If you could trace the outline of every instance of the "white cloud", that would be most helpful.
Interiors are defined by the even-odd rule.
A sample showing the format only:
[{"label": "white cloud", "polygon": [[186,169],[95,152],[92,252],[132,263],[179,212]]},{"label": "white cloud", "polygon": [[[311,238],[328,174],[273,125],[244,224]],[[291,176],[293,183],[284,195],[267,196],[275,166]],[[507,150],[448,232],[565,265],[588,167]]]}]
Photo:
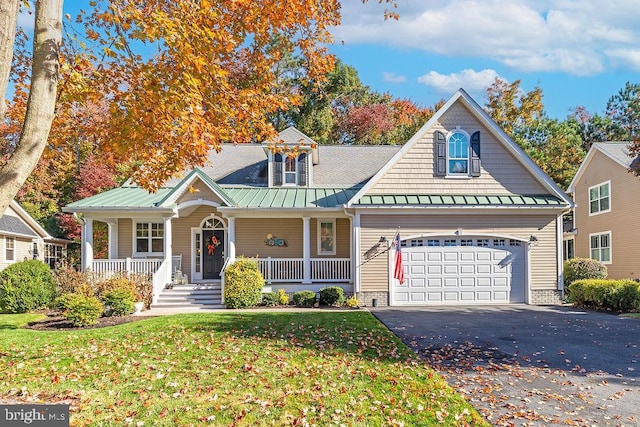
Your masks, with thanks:
[{"label": "white cloud", "polygon": [[611,49],[606,52],[607,56],[610,58],[612,63],[621,67],[629,68],[635,71],[640,71],[640,49],[625,48],[623,49]]},{"label": "white cloud", "polygon": [[418,78],[419,82],[433,88],[438,92],[445,94],[450,94],[461,88],[473,95],[479,93],[484,93],[486,88],[491,85],[498,76],[496,70],[488,69],[477,71],[470,69],[465,69],[458,73],[452,73],[447,75],[432,71]]},{"label": "white cloud", "polygon": [[336,39],[348,44],[373,43],[425,51],[452,57],[477,57],[488,58],[518,70],[530,72],[540,71],[561,72],[577,75],[591,75],[603,72],[608,65],[629,66],[627,62],[620,60],[617,50],[636,49],[640,42],[640,8],[635,0],[583,0],[579,1],[559,0],[435,0],[427,2],[422,0],[404,0],[398,2],[399,21],[383,20],[380,6],[371,1],[364,5],[359,2],[343,2],[343,25],[335,29]]},{"label": "white cloud", "polygon": [[407,80],[406,76],[398,75],[396,73],[392,72],[382,72],[382,77],[384,82],[392,83],[396,84],[405,83]]}]

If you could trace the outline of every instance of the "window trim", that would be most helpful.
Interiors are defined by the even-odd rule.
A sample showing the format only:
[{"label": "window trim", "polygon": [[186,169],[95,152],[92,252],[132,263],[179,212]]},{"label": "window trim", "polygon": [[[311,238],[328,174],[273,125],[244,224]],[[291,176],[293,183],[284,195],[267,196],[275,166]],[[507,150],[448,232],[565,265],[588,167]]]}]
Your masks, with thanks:
[{"label": "window trim", "polygon": [[[8,236],[4,236],[4,255],[5,261],[10,262],[15,262],[16,260],[16,241],[15,237]],[[12,255],[11,259],[8,255],[8,251],[11,250],[12,254]],[[13,243],[11,249],[9,249],[9,242]]]},{"label": "window trim", "polygon": [[[612,203],[611,181],[609,180],[589,187],[587,192],[588,200],[589,212],[589,216],[592,216],[606,213],[611,211]],[[598,194],[600,194],[600,187],[605,185],[609,186],[608,187],[608,200],[609,202],[608,209],[604,210],[599,210],[595,212],[592,212],[591,205],[592,201],[591,196],[591,190],[598,187]],[[600,206],[602,198],[598,197],[598,205]]]},{"label": "window trim", "polygon": [[[317,255],[336,255],[336,237],[337,233],[336,226],[336,219],[327,219],[317,218]],[[331,222],[332,231],[332,235],[330,236],[333,242],[331,251],[323,250],[322,245],[322,224],[326,224]]]},{"label": "window trim", "polygon": [[44,242],[44,252],[43,256],[44,262],[48,264],[53,269],[57,263],[65,257],[65,246],[58,243]]},{"label": "window trim", "polygon": [[[453,130],[448,132],[446,136],[446,175],[444,176],[451,178],[471,178],[471,138],[470,134],[458,126]],[[450,155],[450,138],[457,133],[461,134],[466,137],[467,141],[467,150],[466,161],[467,163],[466,172],[462,173],[450,172],[450,162],[452,159]],[[464,158],[453,158],[462,160]]]},{"label": "window trim", "polygon": [[[133,222],[133,228],[132,232],[133,238],[133,256],[160,256],[164,255],[164,251],[166,234],[164,228],[164,222],[155,220],[141,220]],[[137,243],[138,239],[144,239],[144,237],[138,237],[137,232],[137,228],[138,224],[145,224],[149,226],[149,234],[146,238],[148,241],[148,247],[149,251],[145,252],[141,252],[137,250]],[[153,245],[153,241],[154,237],[152,235],[152,224],[157,224],[161,225],[163,231],[162,236],[162,246],[163,250],[159,252],[152,252]],[[157,236],[155,239],[159,239]]]},{"label": "window trim", "polygon": [[[611,230],[607,231],[594,233],[589,233],[589,258],[595,259],[603,264],[608,265],[612,264],[613,257],[612,246],[612,234]],[[592,246],[592,237],[596,236],[600,237],[600,236],[608,235],[609,243],[608,249],[609,249],[609,261],[602,261],[601,259],[597,259],[592,257],[592,253],[593,249],[597,249],[599,252],[599,258],[601,258],[602,247],[594,248]],[[600,239],[599,240],[600,243]]]},{"label": "window trim", "polygon": [[[298,157],[294,156],[282,155],[282,186],[298,186]],[[287,174],[293,174],[295,178],[293,183],[287,181]],[[293,164],[293,170],[288,172],[287,168],[288,160]]]}]

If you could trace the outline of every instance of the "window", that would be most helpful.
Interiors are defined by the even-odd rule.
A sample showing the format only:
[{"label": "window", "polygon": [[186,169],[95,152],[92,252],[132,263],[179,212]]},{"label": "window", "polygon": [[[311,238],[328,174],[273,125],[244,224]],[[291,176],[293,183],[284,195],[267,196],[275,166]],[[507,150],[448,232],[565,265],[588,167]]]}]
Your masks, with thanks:
[{"label": "window", "polygon": [[473,240],[471,239],[461,239],[460,242],[460,246],[473,246]]},{"label": "window", "polygon": [[440,246],[440,240],[438,239],[428,239],[427,242],[427,246],[432,247],[436,247]]},{"label": "window", "polygon": [[162,253],[164,250],[163,244],[164,240],[164,223],[136,223],[136,253]]},{"label": "window", "polygon": [[591,187],[589,189],[590,214],[597,214],[611,211],[610,202],[610,180],[608,182]]},{"label": "window", "polygon": [[413,239],[410,241],[411,247],[419,247],[423,246],[423,240],[421,239]]},{"label": "window", "polygon": [[505,239],[494,239],[493,242],[493,246],[498,247],[502,247],[506,246],[506,242]]},{"label": "window", "polygon": [[563,260],[567,260],[575,257],[574,246],[574,240],[575,239],[571,238],[563,241]]},{"label": "window", "polygon": [[445,239],[444,242],[444,246],[447,247],[452,247],[456,246],[456,240],[454,239]]},{"label": "window", "polygon": [[482,247],[488,247],[489,245],[489,240],[487,239],[478,239],[477,242],[477,246]]},{"label": "window", "polygon": [[5,260],[8,261],[15,261],[15,239],[12,237],[5,237]]},{"label": "window", "polygon": [[605,264],[611,264],[611,232],[604,232],[606,233],[594,234],[590,234],[590,254],[591,258],[599,261]]},{"label": "window", "polygon": [[336,251],[335,240],[336,235],[335,224],[335,220],[318,220],[318,255],[335,255]]},{"label": "window", "polygon": [[457,130],[450,135],[448,139],[447,152],[447,170],[449,175],[468,175],[469,155],[469,139],[466,133],[463,133],[463,131]]},{"label": "window", "polygon": [[295,157],[291,157],[287,156],[285,159],[284,172],[284,184],[295,185],[297,176],[297,160]]},{"label": "window", "polygon": [[509,246],[522,246],[523,242],[518,240],[510,239],[509,242]]},{"label": "window", "polygon": [[56,264],[62,259],[63,255],[63,246],[59,244],[46,243],[44,248],[45,252],[44,257],[44,262],[48,264],[51,268],[55,268]]}]

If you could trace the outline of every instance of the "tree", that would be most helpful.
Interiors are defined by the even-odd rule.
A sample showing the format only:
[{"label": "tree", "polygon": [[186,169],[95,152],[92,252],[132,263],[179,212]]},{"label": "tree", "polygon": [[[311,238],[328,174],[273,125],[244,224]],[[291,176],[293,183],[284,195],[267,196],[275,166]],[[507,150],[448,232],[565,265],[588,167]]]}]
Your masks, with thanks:
[{"label": "tree", "polygon": [[606,115],[610,118],[612,125],[612,135],[615,140],[622,141],[629,141],[640,138],[640,84],[632,84],[627,82],[624,88],[608,100],[606,107]]},{"label": "tree", "polygon": [[[135,180],[149,190],[155,190],[166,180],[187,168],[203,164],[210,149],[220,149],[222,141],[241,142],[276,134],[267,119],[268,115],[297,102],[298,94],[273,91],[275,83],[273,65],[285,54],[297,50],[303,57],[311,79],[318,79],[331,68],[333,61],[324,44],[332,40],[328,28],[340,22],[340,0],[331,0],[291,4],[266,0],[215,2],[208,0],[197,2],[165,0],[111,0],[103,10],[104,2],[94,1],[95,9],[84,21],[87,40],[100,49],[84,51],[84,60],[74,63],[73,57],[59,67],[62,32],[62,0],[37,0],[36,5],[32,68],[26,112],[19,139],[9,150],[0,170],[0,214],[4,210],[36,165],[45,147],[55,111],[59,72],[66,65],[70,76],[84,85],[96,101],[108,102],[109,120],[95,133],[102,148],[112,153],[115,159],[136,160],[138,167],[133,174]],[[4,121],[6,91],[20,0],[7,0],[0,5],[0,76],[1,116]],[[134,46],[149,49],[154,44],[158,52],[150,57],[135,52]],[[394,12],[395,0],[385,0],[390,6],[384,17],[398,18]],[[283,41],[275,48],[268,43],[275,37]]]},{"label": "tree", "polygon": [[[20,137],[11,153],[0,166],[0,214],[3,214],[9,204],[38,162],[45,147],[54,115],[58,78],[58,64],[59,50],[62,37],[62,0],[37,0],[35,10],[35,26],[33,42],[33,59],[28,103]],[[0,10],[0,24],[4,24],[0,40],[3,47],[0,51],[0,96],[2,119],[4,120],[6,94],[13,53],[13,44],[20,0],[3,1]]]},{"label": "tree", "polygon": [[512,136],[518,127],[525,127],[532,124],[536,120],[542,118],[544,114],[542,99],[543,95],[541,87],[536,87],[531,91],[525,94],[520,88],[521,80],[516,80],[510,84],[497,77],[487,89],[488,102],[485,106],[485,110],[489,115],[507,134]]}]

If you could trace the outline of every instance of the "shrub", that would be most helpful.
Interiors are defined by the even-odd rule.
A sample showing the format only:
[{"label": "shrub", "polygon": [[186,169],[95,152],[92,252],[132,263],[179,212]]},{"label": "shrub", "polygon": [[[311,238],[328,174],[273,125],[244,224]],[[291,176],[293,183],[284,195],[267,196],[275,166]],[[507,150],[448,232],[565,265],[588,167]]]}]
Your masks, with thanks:
[{"label": "shrub", "polygon": [[90,326],[96,324],[98,319],[104,311],[104,307],[98,299],[94,297],[78,296],[78,298],[72,301],[69,305],[64,315],[74,326],[79,327]]},{"label": "shrub", "polygon": [[71,294],[78,294],[88,296],[94,296],[94,289],[89,284],[89,279],[88,275],[69,266],[64,266],[55,270],[54,278],[56,285],[58,295]]},{"label": "shrub", "polygon": [[345,303],[347,307],[354,308],[360,307],[357,299],[355,295],[354,295],[347,298]]},{"label": "shrub", "polygon": [[607,279],[607,267],[597,260],[582,258],[572,258],[564,262],[564,281],[565,289],[569,288],[573,281],[585,279]]},{"label": "shrub", "polygon": [[104,305],[109,307],[109,316],[123,316],[131,314],[134,309],[134,295],[130,291],[119,289],[111,291],[104,294],[103,299]]},{"label": "shrub", "polygon": [[129,276],[135,287],[136,293],[134,302],[140,301],[144,303],[144,308],[149,308],[152,301],[153,291],[153,286],[151,281],[147,275],[141,274],[133,274]]},{"label": "shrub", "polygon": [[575,305],[591,308],[612,310],[624,312],[640,310],[640,286],[637,282],[628,279],[622,280],[586,279],[574,281],[569,287],[572,299]]},{"label": "shrub", "polygon": [[311,307],[315,304],[316,300],[316,293],[310,290],[304,290],[302,291],[294,292],[292,300],[294,305],[302,307]]},{"label": "shrub", "polygon": [[334,305],[342,305],[345,299],[344,295],[344,291],[341,287],[335,286],[331,286],[320,289],[319,294],[319,300],[320,304],[333,306]]},{"label": "shrub", "polygon": [[225,269],[225,282],[224,295],[225,305],[229,308],[237,308],[252,307],[258,305],[262,298],[262,289],[264,285],[264,280],[259,270],[257,261],[247,258],[239,258]]},{"label": "shrub", "polygon": [[96,294],[95,296],[99,299],[104,300],[106,294],[113,291],[122,291],[129,292],[132,296],[133,300],[138,298],[138,293],[136,289],[136,285],[133,280],[132,280],[126,276],[120,275],[122,276],[116,276],[98,283],[96,286]]},{"label": "shrub", "polygon": [[278,289],[277,293],[280,305],[288,305],[289,303],[289,296],[285,291],[284,289]]},{"label": "shrub", "polygon": [[53,308],[64,313],[79,299],[86,295],[84,295],[73,293],[67,293],[56,298],[53,302]]},{"label": "shrub", "polygon": [[0,273],[0,310],[4,312],[15,313],[23,313],[48,306],[52,302],[56,295],[56,288],[53,276],[48,265],[38,260],[28,260],[10,265]]},{"label": "shrub", "polygon": [[270,292],[268,293],[263,293],[262,296],[262,305],[265,306],[276,306],[280,305],[278,293]]}]

